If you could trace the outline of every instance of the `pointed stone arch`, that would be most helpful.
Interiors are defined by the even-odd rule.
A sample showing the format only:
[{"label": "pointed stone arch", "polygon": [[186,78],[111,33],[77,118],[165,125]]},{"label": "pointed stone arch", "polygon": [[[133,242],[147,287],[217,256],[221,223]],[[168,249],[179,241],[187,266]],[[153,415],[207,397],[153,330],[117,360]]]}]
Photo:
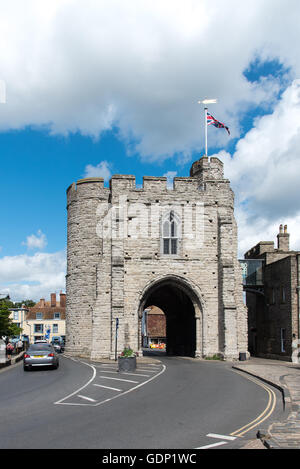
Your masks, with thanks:
[{"label": "pointed stone arch", "polygon": [[167,320],[167,343],[167,353],[177,355],[185,355],[199,357],[203,357],[203,322],[205,307],[203,296],[197,286],[186,278],[176,275],[171,274],[162,276],[146,284],[138,299],[139,337],[139,348],[141,351],[141,319],[145,308],[153,302],[165,312]]}]

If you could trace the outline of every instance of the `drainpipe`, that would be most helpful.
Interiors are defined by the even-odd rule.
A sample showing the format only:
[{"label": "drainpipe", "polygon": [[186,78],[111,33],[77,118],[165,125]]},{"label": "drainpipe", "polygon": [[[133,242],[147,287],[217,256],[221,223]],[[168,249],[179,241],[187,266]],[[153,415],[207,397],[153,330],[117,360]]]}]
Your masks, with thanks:
[{"label": "drainpipe", "polygon": [[297,285],[296,290],[297,288],[298,310],[298,341],[300,338],[300,254],[297,254]]}]

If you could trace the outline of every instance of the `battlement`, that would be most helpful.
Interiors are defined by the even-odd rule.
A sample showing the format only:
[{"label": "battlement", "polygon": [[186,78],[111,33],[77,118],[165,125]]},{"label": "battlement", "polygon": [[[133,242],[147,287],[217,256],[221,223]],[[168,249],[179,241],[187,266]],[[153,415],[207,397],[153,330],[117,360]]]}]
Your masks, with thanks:
[{"label": "battlement", "polygon": [[167,177],[162,177],[144,176],[142,188],[136,185],[136,179],[134,175],[128,175],[116,174],[112,176],[109,182],[109,187],[104,187],[104,178],[94,177],[79,179],[77,182],[70,185],[67,190],[67,196],[68,204],[79,198],[93,198],[106,199],[111,195],[117,195],[128,192],[137,191],[143,193],[158,194],[162,193],[166,194],[170,191],[181,193],[193,193],[205,190],[206,184],[200,184],[209,181],[213,183],[216,182],[228,181],[224,179],[223,168],[223,163],[216,157],[203,157],[192,164],[189,177],[175,177],[173,183],[173,187],[168,187],[167,181]]},{"label": "battlement", "polygon": [[194,178],[200,179],[201,181],[208,180],[220,180],[224,178],[223,162],[216,157],[209,158],[204,156],[193,163],[190,172],[190,176]]},{"label": "battlement", "polygon": [[67,200],[68,204],[70,203],[79,197],[82,198],[91,198],[96,197],[103,198],[104,194],[105,196],[110,189],[104,187],[104,178],[93,177],[89,178],[79,179],[76,183],[72,183],[68,188],[66,192],[67,192]]},{"label": "battlement", "polygon": [[115,191],[117,192],[127,190],[132,190],[136,188],[136,180],[135,176],[131,175],[124,175],[116,174],[111,177],[109,185],[111,191]]}]

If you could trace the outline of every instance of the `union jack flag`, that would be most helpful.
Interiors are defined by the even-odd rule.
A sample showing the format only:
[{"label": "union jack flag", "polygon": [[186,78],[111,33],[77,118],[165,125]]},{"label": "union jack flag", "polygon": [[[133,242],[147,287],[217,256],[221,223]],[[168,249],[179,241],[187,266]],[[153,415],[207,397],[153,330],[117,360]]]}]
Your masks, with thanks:
[{"label": "union jack flag", "polygon": [[215,119],[212,115],[207,112],[207,125],[213,125],[218,128],[225,128],[227,131],[230,136],[230,133],[229,128],[222,123]]}]

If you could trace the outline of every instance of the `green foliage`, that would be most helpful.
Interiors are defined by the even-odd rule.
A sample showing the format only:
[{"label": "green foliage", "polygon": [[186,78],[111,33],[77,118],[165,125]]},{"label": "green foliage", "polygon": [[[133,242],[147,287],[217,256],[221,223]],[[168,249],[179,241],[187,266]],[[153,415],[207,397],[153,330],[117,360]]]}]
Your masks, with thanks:
[{"label": "green foliage", "polygon": [[127,357],[125,358],[131,357],[135,357],[136,355],[134,351],[130,348],[129,347],[125,347],[120,356],[123,357]]},{"label": "green foliage", "polygon": [[10,335],[10,331],[11,321],[9,317],[10,313],[8,305],[7,305],[5,300],[1,300],[0,303],[0,337],[4,336],[8,336]]},{"label": "green foliage", "polygon": [[35,306],[36,303],[32,300],[24,300],[20,302],[15,302],[14,305],[15,308],[19,308],[22,307],[23,304],[25,308],[26,306],[26,308]]},{"label": "green foliage", "polygon": [[7,337],[18,336],[22,331],[22,329],[15,324],[10,317],[11,313],[9,309],[14,307],[14,303],[10,301],[8,296],[8,298],[2,299],[0,301],[0,338],[3,336],[9,336]]},{"label": "green foliage", "polygon": [[216,355],[210,356],[205,357],[205,360],[222,360],[222,357],[220,355],[214,354]]}]

